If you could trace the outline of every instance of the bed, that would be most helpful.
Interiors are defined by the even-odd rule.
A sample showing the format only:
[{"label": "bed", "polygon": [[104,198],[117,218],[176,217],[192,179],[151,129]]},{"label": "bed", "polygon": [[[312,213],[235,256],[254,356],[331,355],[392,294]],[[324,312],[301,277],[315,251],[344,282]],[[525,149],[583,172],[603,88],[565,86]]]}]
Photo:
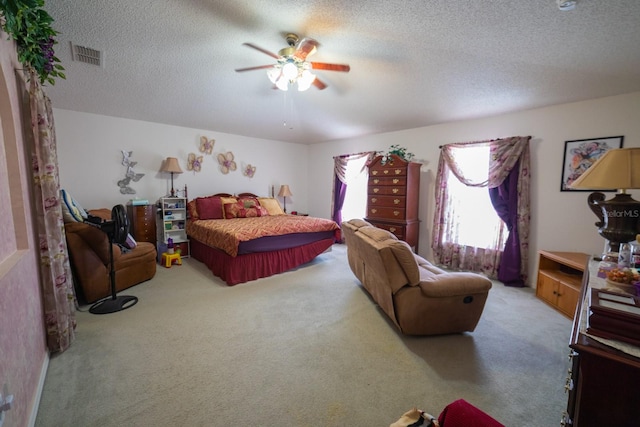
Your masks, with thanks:
[{"label": "bed", "polygon": [[188,204],[188,217],[186,228],[190,241],[190,253],[193,258],[204,263],[217,276],[230,286],[288,271],[312,260],[340,240],[340,226],[331,220],[306,216],[286,215],[276,198],[258,197],[251,193],[241,193],[236,196],[225,193],[218,193],[210,196],[193,199]]}]

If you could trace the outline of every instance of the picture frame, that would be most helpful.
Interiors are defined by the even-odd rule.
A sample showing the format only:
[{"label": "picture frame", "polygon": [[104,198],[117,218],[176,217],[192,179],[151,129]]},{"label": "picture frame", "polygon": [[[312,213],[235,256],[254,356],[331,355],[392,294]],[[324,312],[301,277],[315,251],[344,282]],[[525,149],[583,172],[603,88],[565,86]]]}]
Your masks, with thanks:
[{"label": "picture frame", "polygon": [[[561,191],[594,191],[587,189],[574,189],[569,187],[571,183],[580,177],[586,170],[609,150],[623,147],[624,136],[606,137],[565,141],[564,157],[563,158],[561,182]],[[597,190],[600,191],[616,191],[615,188],[610,190]]]}]

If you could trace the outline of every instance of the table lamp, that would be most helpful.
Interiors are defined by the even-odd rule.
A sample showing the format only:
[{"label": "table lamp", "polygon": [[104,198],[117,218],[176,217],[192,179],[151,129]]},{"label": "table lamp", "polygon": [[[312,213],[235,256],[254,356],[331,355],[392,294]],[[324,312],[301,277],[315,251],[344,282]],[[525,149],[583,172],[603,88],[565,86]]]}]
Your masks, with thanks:
[{"label": "table lamp", "polygon": [[179,165],[178,159],[174,157],[168,157],[163,163],[162,168],[161,166],[160,172],[167,172],[171,174],[171,190],[170,197],[175,197],[175,192],[173,182],[173,177],[175,172],[179,174],[183,172]]},{"label": "table lamp", "polygon": [[609,150],[581,175],[577,180],[570,184],[570,188],[578,189],[601,190],[617,189],[618,193],[611,200],[605,200],[605,195],[600,192],[595,192],[589,195],[588,202],[590,208],[600,220],[595,224],[599,229],[599,234],[609,241],[612,251],[617,252],[621,243],[634,241],[640,232],[640,202],[633,199],[625,192],[629,189],[640,189],[640,148],[621,148]]},{"label": "table lamp", "polygon": [[294,194],[292,194],[288,185],[281,185],[278,195],[279,197],[283,197],[284,205],[284,211],[286,214],[286,197],[290,197]]}]

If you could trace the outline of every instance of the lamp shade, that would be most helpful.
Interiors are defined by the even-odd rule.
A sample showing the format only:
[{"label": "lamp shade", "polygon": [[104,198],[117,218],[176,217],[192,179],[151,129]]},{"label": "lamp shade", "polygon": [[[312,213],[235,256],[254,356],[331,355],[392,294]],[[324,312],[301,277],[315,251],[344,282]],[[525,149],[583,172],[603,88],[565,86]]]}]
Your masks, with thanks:
[{"label": "lamp shade", "polygon": [[290,197],[293,195],[288,185],[281,185],[278,195],[280,197]]},{"label": "lamp shade", "polygon": [[591,166],[575,181],[570,186],[571,188],[580,189],[602,190],[611,189],[623,190],[640,188],[640,148],[621,148],[609,150]]},{"label": "lamp shade", "polygon": [[179,173],[183,173],[182,169],[181,169],[177,158],[173,157],[167,157],[164,162],[162,166],[160,172]]}]

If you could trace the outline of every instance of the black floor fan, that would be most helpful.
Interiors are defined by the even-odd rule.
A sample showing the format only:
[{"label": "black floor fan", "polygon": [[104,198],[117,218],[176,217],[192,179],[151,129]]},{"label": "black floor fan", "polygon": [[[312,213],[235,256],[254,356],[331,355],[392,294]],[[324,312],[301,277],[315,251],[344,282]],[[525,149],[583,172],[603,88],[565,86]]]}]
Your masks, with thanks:
[{"label": "black floor fan", "polygon": [[90,307],[89,312],[93,314],[105,314],[117,312],[131,307],[138,302],[138,297],[132,296],[116,295],[116,282],[113,251],[113,245],[124,243],[129,232],[129,222],[123,205],[117,205],[112,208],[110,221],[103,221],[94,217],[90,218],[87,222],[97,227],[107,234],[109,240],[110,260],[110,274],[111,297],[98,301]]}]

